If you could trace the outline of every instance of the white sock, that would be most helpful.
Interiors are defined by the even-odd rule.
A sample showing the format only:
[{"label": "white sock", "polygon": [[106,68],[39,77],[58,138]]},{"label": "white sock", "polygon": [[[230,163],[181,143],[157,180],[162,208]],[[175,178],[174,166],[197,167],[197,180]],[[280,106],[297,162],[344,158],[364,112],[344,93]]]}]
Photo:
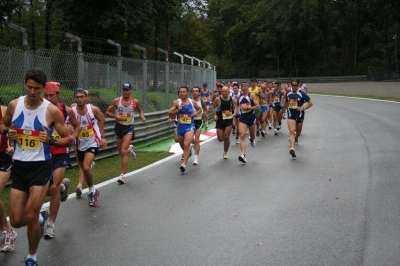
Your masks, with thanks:
[{"label": "white sock", "polygon": [[41,214],[40,212],[39,214],[39,222],[40,224],[44,222],[44,219],[42,215]]},{"label": "white sock", "polygon": [[32,259],[36,261],[37,261],[36,257],[36,253],[33,255],[29,254],[25,257],[28,259]]},{"label": "white sock", "polygon": [[91,187],[89,187],[89,193],[93,193],[91,192],[95,193],[96,191],[95,187],[93,186]]},{"label": "white sock", "polygon": [[64,184],[61,184],[60,189],[61,192],[64,192],[65,191],[65,187]]},{"label": "white sock", "polygon": [[186,164],[182,164],[183,167],[186,167]]}]

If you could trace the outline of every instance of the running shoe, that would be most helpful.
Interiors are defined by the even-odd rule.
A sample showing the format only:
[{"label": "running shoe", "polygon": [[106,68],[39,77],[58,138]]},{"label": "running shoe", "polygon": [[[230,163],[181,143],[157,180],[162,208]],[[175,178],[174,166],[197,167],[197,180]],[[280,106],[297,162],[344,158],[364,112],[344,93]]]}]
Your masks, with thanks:
[{"label": "running shoe", "polygon": [[278,130],[276,128],[274,131],[274,135],[278,135]]},{"label": "running shoe", "polygon": [[258,129],[256,132],[256,136],[259,137],[260,135],[260,131]]},{"label": "running shoe", "polygon": [[243,154],[243,157],[241,154],[238,158],[238,160],[242,162],[242,163],[246,163],[246,158]]},{"label": "running shoe", "polygon": [[99,203],[98,198],[100,194],[99,188],[98,190],[97,188],[95,193],[91,192],[90,192],[88,196],[89,200],[88,204],[89,204],[90,207],[96,207],[98,204]]},{"label": "running shoe", "polygon": [[293,158],[297,156],[296,155],[294,148],[291,148],[290,150],[290,154],[291,154]]},{"label": "running shoe", "polygon": [[38,266],[38,265],[37,261],[33,260],[35,259],[29,258],[30,259],[25,258],[25,266]]},{"label": "running shoe", "polygon": [[223,157],[224,159],[228,159],[229,158],[227,152],[223,152]]},{"label": "running shoe", "polygon": [[0,233],[0,238],[1,236],[0,243],[0,252],[9,252],[14,250],[14,243],[17,238],[17,232],[12,229],[10,233],[5,232],[7,231],[1,232]]},{"label": "running shoe", "polygon": [[81,186],[77,186],[75,191],[76,195],[76,197],[80,198],[82,195],[82,187]]},{"label": "running shoe", "polygon": [[238,144],[239,144],[239,139],[237,137],[235,143]]},{"label": "running shoe", "polygon": [[295,135],[295,145],[298,145],[298,137],[299,136]]},{"label": "running shoe", "polygon": [[198,159],[196,159],[193,161],[193,165],[198,165]]},{"label": "running shoe", "polygon": [[272,129],[272,125],[270,123],[268,127],[269,129],[270,131]]},{"label": "running shoe", "polygon": [[266,134],[266,133],[263,129],[261,132],[261,135],[264,139]]},{"label": "running shoe", "polygon": [[7,232],[5,231],[0,231],[0,253],[4,245]]},{"label": "running shoe", "polygon": [[234,135],[236,132],[236,127],[234,125],[232,128],[232,134]]},{"label": "running shoe", "polygon": [[280,130],[281,128],[281,126],[279,124],[277,127],[277,130]]},{"label": "running shoe", "polygon": [[256,144],[255,145],[255,140],[251,141],[253,140],[250,140],[250,143],[253,148],[255,148]]},{"label": "running shoe", "polygon": [[90,168],[91,168],[92,173],[94,173],[95,162],[93,161],[91,164]]},{"label": "running shoe", "polygon": [[49,222],[46,227],[45,233],[43,237],[44,239],[48,239],[55,238],[54,228],[54,224],[53,227]]},{"label": "running shoe", "polygon": [[70,184],[70,180],[68,178],[64,178],[62,182],[63,186],[64,184],[65,190],[61,192],[60,193],[60,200],[61,202],[65,202],[68,198],[68,188]]},{"label": "running shoe", "polygon": [[47,220],[50,212],[48,207],[41,209],[39,216],[40,215],[43,217],[43,221],[44,222],[40,223],[41,233],[41,238],[44,234],[46,221]]},{"label": "running shoe", "polygon": [[181,165],[180,168],[180,172],[183,172],[181,173],[185,172],[185,166]]},{"label": "running shoe", "polygon": [[130,157],[134,160],[136,159],[136,153],[134,151],[134,146],[132,145],[130,145],[128,150],[129,152]]},{"label": "running shoe", "polygon": [[119,184],[125,184],[125,175],[123,174],[121,174],[118,180],[117,180]]}]

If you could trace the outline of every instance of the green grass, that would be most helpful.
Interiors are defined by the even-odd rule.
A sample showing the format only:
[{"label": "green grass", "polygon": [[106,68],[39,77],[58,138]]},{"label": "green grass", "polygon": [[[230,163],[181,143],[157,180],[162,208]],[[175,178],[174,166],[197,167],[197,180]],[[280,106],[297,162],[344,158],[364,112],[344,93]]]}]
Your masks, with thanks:
[{"label": "green grass", "polygon": [[[120,175],[120,156],[116,156],[104,159],[96,161],[96,164],[94,172],[94,180],[95,184],[97,184],[105,181],[111,179]],[[137,159],[134,161],[130,160],[128,165],[127,172],[131,172],[151,164],[162,159],[167,157],[171,155],[171,153],[164,151],[137,151]],[[67,169],[64,177],[69,178],[71,182],[69,190],[69,194],[73,193],[78,183],[78,176],[79,168],[77,167]],[[2,201],[5,207],[6,214],[8,215],[9,200],[10,188],[6,187],[0,196],[0,200]],[[49,201],[51,197],[46,197],[45,202]]]},{"label": "green grass", "polygon": [[374,99],[383,100],[400,102],[400,98],[383,96],[370,95],[354,94],[348,94],[330,93],[319,93],[311,92],[307,94],[322,95],[326,95],[341,96],[354,97],[361,98]]}]

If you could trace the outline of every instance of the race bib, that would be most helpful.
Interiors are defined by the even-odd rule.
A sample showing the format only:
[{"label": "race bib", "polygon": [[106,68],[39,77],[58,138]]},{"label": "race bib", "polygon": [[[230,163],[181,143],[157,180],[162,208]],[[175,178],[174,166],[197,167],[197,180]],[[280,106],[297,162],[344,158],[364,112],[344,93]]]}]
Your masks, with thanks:
[{"label": "race bib", "polygon": [[180,114],[179,117],[179,123],[184,124],[191,124],[192,122],[192,115],[190,114]]},{"label": "race bib", "polygon": [[25,151],[30,152],[38,152],[40,145],[39,135],[40,131],[34,130],[20,129],[16,129],[17,133],[17,145]]},{"label": "race bib", "polygon": [[202,118],[202,112],[199,113],[199,114],[194,117],[194,119],[199,120]]},{"label": "race bib", "polygon": [[233,114],[232,110],[222,110],[222,116],[223,120],[230,119],[234,118],[233,117],[232,113]]},{"label": "race bib", "polygon": [[52,138],[55,139],[60,139],[61,137],[58,133],[58,132],[54,130],[52,134]]},{"label": "race bib", "polygon": [[297,100],[298,99],[289,99],[289,108],[292,109],[296,109],[298,107]]},{"label": "race bib", "polygon": [[273,100],[274,103],[279,103],[280,101],[280,97],[274,97]]},{"label": "race bib", "polygon": [[87,126],[89,127],[82,127],[80,133],[79,132],[79,137],[80,139],[84,139],[86,140],[90,139],[94,137],[94,131],[92,126]]},{"label": "race bib", "polygon": [[243,103],[247,106],[246,107],[245,109],[241,109],[241,113],[248,113],[252,111],[253,110],[247,110],[247,107],[251,107],[250,103],[246,102],[248,103]]},{"label": "race bib", "polygon": [[129,113],[119,113],[119,116],[122,116],[123,120],[119,122],[127,123],[130,123],[131,121],[131,114]]},{"label": "race bib", "polygon": [[202,101],[205,102],[209,101],[208,100],[208,98],[206,97],[202,97]]},{"label": "race bib", "polygon": [[263,106],[267,106],[268,105],[266,100],[265,99],[261,99],[260,101],[260,105]]}]

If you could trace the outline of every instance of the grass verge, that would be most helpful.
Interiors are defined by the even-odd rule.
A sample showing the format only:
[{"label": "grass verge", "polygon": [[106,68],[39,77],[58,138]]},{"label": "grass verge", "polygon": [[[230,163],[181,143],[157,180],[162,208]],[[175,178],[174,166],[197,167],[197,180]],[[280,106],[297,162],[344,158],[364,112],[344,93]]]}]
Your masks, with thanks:
[{"label": "grass verge", "polygon": [[[96,161],[96,164],[94,172],[94,180],[95,184],[111,179],[120,175],[120,165],[121,161],[120,156],[116,156],[104,159]],[[130,160],[128,165],[127,172],[131,172],[139,169],[167,157],[171,155],[171,153],[164,151],[136,151],[137,159],[134,161]],[[67,169],[64,177],[69,178],[71,182],[69,190],[69,194],[73,193],[78,183],[78,179],[79,169],[78,167]],[[0,200],[4,203],[6,214],[8,217],[9,211],[9,200],[10,188],[6,187],[0,196]],[[46,197],[45,202],[49,201],[51,197]]]}]

